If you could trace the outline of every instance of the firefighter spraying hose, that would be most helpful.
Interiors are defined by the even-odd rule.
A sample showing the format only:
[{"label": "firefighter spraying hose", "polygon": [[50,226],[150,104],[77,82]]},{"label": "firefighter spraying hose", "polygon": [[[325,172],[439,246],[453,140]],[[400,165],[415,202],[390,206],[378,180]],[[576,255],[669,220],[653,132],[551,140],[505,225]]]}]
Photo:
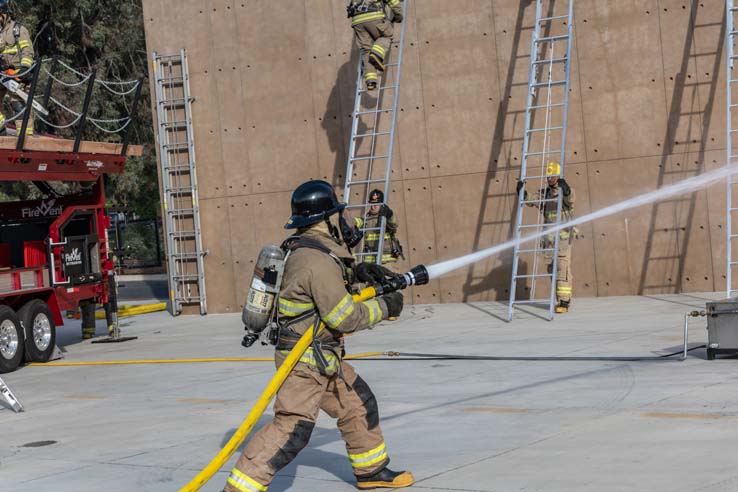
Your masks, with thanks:
[{"label": "firefighter spraying hose", "polygon": [[[288,241],[281,248],[267,247],[260,255],[245,306],[244,319],[247,332],[243,344],[249,347],[266,331],[268,340],[281,342],[279,324],[276,313],[284,314],[294,310],[294,319],[309,325],[299,338],[292,343],[288,351],[277,351],[278,370],[247,417],[229,441],[207,467],[182,488],[181,492],[197,491],[223,466],[246,438],[279,389],[297,365],[306,361],[305,354],[312,349],[312,356],[316,356],[315,343],[326,330],[326,323],[332,332],[346,319],[343,315],[359,306],[368,319],[358,323],[369,326],[378,321],[379,311],[384,320],[397,311],[397,293],[413,285],[424,285],[430,280],[471,264],[513,247],[515,242],[511,241],[480,251],[425,267],[420,264],[403,275],[387,274],[375,279],[374,284],[350,296],[350,300],[336,306],[327,317],[313,316],[316,307],[305,302],[283,301],[279,296],[285,292],[284,279],[289,270],[284,268],[290,256],[300,249],[320,250],[321,246],[308,241]],[[722,180],[738,172],[738,165],[723,168],[632,198],[524,238],[523,242],[538,239],[544,235],[665,199],[675,195],[692,192]],[[374,467],[366,477],[357,474],[357,487],[361,489],[378,487],[393,488],[407,487],[414,482],[410,472],[393,472],[385,467],[376,471],[377,463],[381,465],[388,460],[383,443],[365,453],[348,454],[355,472],[368,460]],[[229,477],[226,492],[249,490],[266,491],[269,480],[257,481],[239,468],[251,466],[248,447]],[[293,446],[279,464],[284,467],[306,445],[314,422],[296,422],[291,434],[304,442],[288,443]],[[342,236],[348,246],[351,230],[345,223],[329,221],[325,213],[319,216],[325,220],[326,232],[334,237]],[[342,211],[331,189],[333,209],[329,215]],[[355,386],[359,382],[366,384],[352,371]],[[366,385],[367,396],[374,402],[374,396]],[[310,182],[322,184],[326,191],[331,185],[323,182]],[[330,365],[331,360],[322,360],[317,364]],[[293,218],[290,222],[295,218],[295,195],[293,195]],[[267,471],[270,478],[276,470]],[[400,294],[399,311],[403,308]],[[305,216],[310,216],[310,210],[306,210]],[[278,411],[275,403],[275,419]],[[262,439],[258,446],[267,442]],[[249,445],[258,438],[258,433]],[[303,235],[310,239],[309,233]]]}]

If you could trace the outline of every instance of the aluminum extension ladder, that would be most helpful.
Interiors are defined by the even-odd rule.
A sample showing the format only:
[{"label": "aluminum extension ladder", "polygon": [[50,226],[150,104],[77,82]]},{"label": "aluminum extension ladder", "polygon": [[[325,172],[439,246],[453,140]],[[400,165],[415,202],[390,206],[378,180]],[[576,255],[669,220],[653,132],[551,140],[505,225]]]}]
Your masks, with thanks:
[{"label": "aluminum extension ladder", "polygon": [[0,395],[7,405],[17,413],[24,411],[22,404],[18,400],[4,381],[0,377]]},{"label": "aluminum extension ladder", "polygon": [[160,170],[162,182],[166,231],[167,262],[172,313],[178,316],[187,305],[199,305],[200,314],[207,314],[207,301],[204,274],[204,260],[199,209],[195,151],[191,104],[194,100],[190,92],[186,51],[182,49],[178,55],[161,55],[153,53]]},{"label": "aluminum extension ladder", "polygon": [[[357,74],[355,100],[343,198],[351,215],[365,217],[369,209],[369,195],[374,188],[383,189],[385,204],[388,200],[391,175],[402,64],[407,18],[407,0],[403,4],[403,21],[401,27],[399,42],[393,41],[385,61],[386,71],[381,75],[377,88],[371,92],[366,91],[363,79],[364,71],[361,53]],[[386,218],[381,216],[380,227],[367,228],[365,220],[362,229],[365,236],[369,233],[378,233],[377,251],[364,251],[363,243],[356,247],[355,257],[359,261],[368,256],[374,256],[377,263],[381,264],[386,224]],[[394,49],[398,49],[395,63],[391,59]]]},{"label": "aluminum extension ladder", "polygon": [[[555,303],[555,281],[557,273],[557,255],[559,244],[559,233],[554,234],[554,248],[544,248],[542,240],[538,239],[523,243],[519,241],[526,236],[539,233],[561,224],[562,192],[554,199],[547,199],[537,190],[545,190],[547,183],[546,169],[550,161],[557,161],[561,166],[560,177],[564,178],[564,168],[569,95],[571,48],[574,0],[536,0],[536,20],[532,37],[525,128],[520,177],[527,185],[528,199],[522,188],[518,196],[515,235],[515,242],[508,314],[508,319],[512,320],[515,306],[527,304],[548,305],[548,319],[553,319]],[[540,209],[553,200],[557,203],[556,223],[544,224]],[[519,300],[517,294],[518,280],[529,284],[527,298]],[[536,291],[541,289],[539,281],[547,282],[549,289],[549,298],[536,298]],[[553,254],[553,268],[549,272],[543,257],[544,253]]]},{"label": "aluminum extension ladder", "polygon": [[[738,154],[733,154],[733,144],[734,138],[738,139],[738,118],[733,119],[733,112],[738,110],[738,72],[735,68],[737,35],[735,17],[738,10],[733,0],[726,0],[726,14],[727,24],[726,29],[727,59],[727,106],[726,110],[727,118],[727,153],[726,166],[737,165],[734,161],[738,158]],[[738,294],[738,284],[735,279],[735,270],[738,265],[738,249],[733,247],[733,242],[738,236],[738,230],[736,223],[738,208],[738,179],[734,174],[727,178],[726,230],[727,234],[726,257],[726,294],[728,298]]]}]

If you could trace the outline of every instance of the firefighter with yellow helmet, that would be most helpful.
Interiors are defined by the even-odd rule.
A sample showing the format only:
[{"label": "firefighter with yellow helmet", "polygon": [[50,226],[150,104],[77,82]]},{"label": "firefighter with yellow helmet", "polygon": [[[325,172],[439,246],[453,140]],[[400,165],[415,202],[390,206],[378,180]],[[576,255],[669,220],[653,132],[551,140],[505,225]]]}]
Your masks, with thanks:
[{"label": "firefighter with yellow helmet", "polygon": [[[547,187],[538,191],[538,200],[554,200],[541,203],[528,203],[527,206],[538,207],[542,214],[545,224],[556,223],[558,205],[556,200],[561,192],[562,196],[561,223],[568,222],[573,218],[573,207],[575,200],[575,192],[561,175],[561,165],[557,162],[550,162],[546,169]],[[572,243],[577,234],[576,228],[572,227],[559,232],[556,285],[556,304],[555,313],[566,313],[569,308],[573,293],[573,279],[571,265]],[[550,249],[554,247],[555,236],[550,234],[543,239],[542,249]],[[544,256],[548,263],[548,271],[552,274],[553,266],[553,251],[545,251]],[[518,196],[525,183],[519,180],[517,187]],[[527,190],[524,196],[527,200]]]},{"label": "firefighter with yellow helmet", "polygon": [[[377,400],[368,385],[343,358],[343,335],[366,329],[392,316],[399,316],[403,306],[403,295],[396,291],[364,302],[354,302],[351,290],[352,281],[373,282],[376,265],[364,263],[354,267],[350,246],[357,241],[356,230],[343,219],[344,204],[339,202],[331,184],[315,180],[300,185],[292,194],[292,215],[285,228],[297,231],[280,246],[265,248],[259,258],[260,276],[252,285],[261,286],[261,292],[255,291],[257,304],[264,298],[264,283],[278,285],[275,361],[278,367],[303,334],[316,323],[322,322],[326,327],[300,359],[277,393],[273,420],[260,429],[248,443],[227,480],[224,492],[265,492],[277,472],[291,462],[308,443],[320,410],[336,418],[359,489],[400,488],[413,485],[412,473],[388,469],[389,455],[380,427]],[[248,347],[257,340],[262,326],[250,333],[247,319],[251,315],[245,311],[246,335],[243,344]],[[285,252],[281,273],[269,274],[282,255],[280,249]],[[251,296],[246,301],[253,303]]]},{"label": "firefighter with yellow helmet", "polygon": [[403,9],[401,0],[350,0],[347,11],[357,42],[363,54],[364,79],[366,83],[367,90],[371,91],[377,88],[380,74],[384,71],[394,32],[394,23],[403,22]]}]

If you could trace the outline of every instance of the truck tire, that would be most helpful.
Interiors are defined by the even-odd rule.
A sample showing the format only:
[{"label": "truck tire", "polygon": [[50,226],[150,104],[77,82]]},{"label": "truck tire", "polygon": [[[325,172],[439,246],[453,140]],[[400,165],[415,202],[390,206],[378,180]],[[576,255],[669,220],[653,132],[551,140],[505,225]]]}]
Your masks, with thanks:
[{"label": "truck tire", "polygon": [[19,319],[14,311],[9,307],[4,305],[0,305],[0,373],[6,373],[14,371],[22,362],[24,341],[23,332]]},{"label": "truck tire", "polygon": [[53,315],[47,304],[43,300],[35,299],[26,303],[18,312],[18,317],[24,329],[25,339],[25,354],[27,362],[39,362],[43,363],[49,360],[54,350],[55,344],[55,325]]}]

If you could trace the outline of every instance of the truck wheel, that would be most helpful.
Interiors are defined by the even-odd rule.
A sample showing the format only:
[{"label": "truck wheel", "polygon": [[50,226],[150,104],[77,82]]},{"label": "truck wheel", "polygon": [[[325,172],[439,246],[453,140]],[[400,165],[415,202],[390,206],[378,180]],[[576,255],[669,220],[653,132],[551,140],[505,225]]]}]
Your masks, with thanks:
[{"label": "truck wheel", "polygon": [[15,312],[9,307],[4,305],[0,305],[0,373],[5,373],[14,371],[20,364],[22,360],[24,339],[20,322]]},{"label": "truck wheel", "polygon": [[43,363],[48,361],[52,354],[55,346],[55,323],[50,309],[46,303],[38,299],[34,299],[26,303],[18,312],[18,317],[24,329],[25,337],[25,350],[26,360],[30,362],[39,362]]}]

